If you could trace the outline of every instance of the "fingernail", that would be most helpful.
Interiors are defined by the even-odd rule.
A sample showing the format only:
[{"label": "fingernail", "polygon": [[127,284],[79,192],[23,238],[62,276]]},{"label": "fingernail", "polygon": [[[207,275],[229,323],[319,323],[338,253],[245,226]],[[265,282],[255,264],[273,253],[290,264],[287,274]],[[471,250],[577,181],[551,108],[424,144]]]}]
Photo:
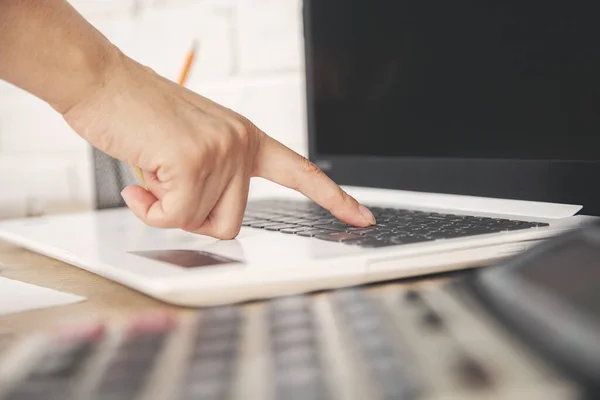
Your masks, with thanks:
[{"label": "fingernail", "polygon": [[130,195],[126,189],[123,189],[120,194],[127,206],[128,204],[129,206],[130,196]]},{"label": "fingernail", "polygon": [[363,205],[359,205],[359,210],[360,212],[363,216],[371,225],[375,225],[376,224],[376,220],[372,213],[368,208]]}]

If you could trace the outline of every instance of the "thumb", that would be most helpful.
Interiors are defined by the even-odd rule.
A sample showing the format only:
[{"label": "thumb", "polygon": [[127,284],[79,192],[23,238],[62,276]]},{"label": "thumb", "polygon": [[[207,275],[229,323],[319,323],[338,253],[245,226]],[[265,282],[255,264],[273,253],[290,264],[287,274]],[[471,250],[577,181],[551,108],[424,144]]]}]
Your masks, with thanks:
[{"label": "thumb", "polygon": [[148,215],[151,209],[160,205],[159,201],[152,193],[138,185],[133,185],[125,188],[121,193],[121,195],[127,206],[133,213],[136,217],[145,222],[148,223]]}]

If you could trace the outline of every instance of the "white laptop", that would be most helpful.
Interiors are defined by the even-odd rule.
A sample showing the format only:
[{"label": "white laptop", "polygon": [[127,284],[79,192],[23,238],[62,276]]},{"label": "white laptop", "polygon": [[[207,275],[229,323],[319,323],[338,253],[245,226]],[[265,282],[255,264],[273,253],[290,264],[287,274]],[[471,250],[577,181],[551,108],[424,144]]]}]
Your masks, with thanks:
[{"label": "white laptop", "polygon": [[[231,241],[221,241],[176,230],[160,230],[144,226],[125,208],[0,223],[0,237],[108,278],[165,301],[181,305],[206,306],[488,265],[497,259],[518,253],[540,240],[580,225],[589,218],[578,215],[583,204],[585,215],[600,215],[600,192],[592,179],[600,173],[590,132],[600,132],[598,111],[584,105],[598,93],[599,60],[567,57],[587,49],[586,30],[599,28],[582,21],[560,35],[524,8],[467,8],[440,1],[435,12],[428,3],[380,2],[348,2],[344,0],[304,0],[309,157],[375,214],[378,225],[363,229],[346,226],[296,193],[281,188],[281,194],[250,201],[239,238]],[[519,12],[528,29],[513,28]],[[570,63],[555,65],[566,58]],[[511,39],[498,34],[504,30]]]}]

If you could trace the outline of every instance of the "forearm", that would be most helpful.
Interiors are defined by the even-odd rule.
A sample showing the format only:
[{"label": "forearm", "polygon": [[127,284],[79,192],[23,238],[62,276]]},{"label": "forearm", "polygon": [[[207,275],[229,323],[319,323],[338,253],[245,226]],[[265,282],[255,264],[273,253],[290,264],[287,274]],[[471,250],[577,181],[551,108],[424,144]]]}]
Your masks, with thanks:
[{"label": "forearm", "polygon": [[29,92],[45,101],[62,114],[85,96],[104,84],[109,69],[119,54],[105,37],[92,26],[64,0],[0,0],[0,79],[5,80]]}]

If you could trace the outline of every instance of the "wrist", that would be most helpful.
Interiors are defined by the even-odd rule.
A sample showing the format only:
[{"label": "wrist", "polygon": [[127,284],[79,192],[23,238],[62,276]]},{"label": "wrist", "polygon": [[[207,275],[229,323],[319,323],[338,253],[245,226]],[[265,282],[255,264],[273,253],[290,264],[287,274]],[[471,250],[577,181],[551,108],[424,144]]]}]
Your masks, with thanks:
[{"label": "wrist", "polygon": [[64,116],[78,104],[83,102],[92,95],[108,85],[109,82],[114,76],[123,64],[126,57],[116,46],[109,43],[98,46],[96,50],[84,49],[76,49],[71,52],[71,80],[62,95],[49,102],[52,107]]}]

